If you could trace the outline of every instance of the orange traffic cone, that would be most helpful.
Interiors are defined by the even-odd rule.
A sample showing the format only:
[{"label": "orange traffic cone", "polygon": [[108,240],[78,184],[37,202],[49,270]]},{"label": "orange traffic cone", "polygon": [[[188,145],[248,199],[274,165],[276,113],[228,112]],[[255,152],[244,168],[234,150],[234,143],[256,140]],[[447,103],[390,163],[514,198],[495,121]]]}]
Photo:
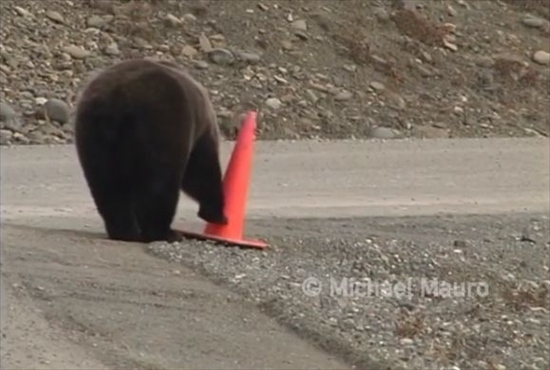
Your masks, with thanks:
[{"label": "orange traffic cone", "polygon": [[228,225],[207,224],[202,234],[198,234],[189,232],[182,232],[186,237],[197,238],[205,240],[211,240],[243,247],[248,247],[264,249],[268,245],[262,241],[256,240],[243,240],[246,206],[251,173],[256,125],[257,112],[251,111],[246,116],[243,122],[237,138],[236,143],[226,170],[224,178],[224,191],[226,198],[226,202],[225,211],[228,218]]}]

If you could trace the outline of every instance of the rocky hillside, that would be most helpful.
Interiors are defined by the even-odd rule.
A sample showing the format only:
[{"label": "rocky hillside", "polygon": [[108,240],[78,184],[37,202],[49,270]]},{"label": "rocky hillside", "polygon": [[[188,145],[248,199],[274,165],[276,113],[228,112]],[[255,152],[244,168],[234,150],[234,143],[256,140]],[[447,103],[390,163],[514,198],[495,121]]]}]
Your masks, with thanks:
[{"label": "rocky hillside", "polygon": [[225,136],[233,139],[242,113],[253,108],[260,112],[259,139],[439,137],[475,137],[549,135],[550,10],[546,0],[378,0],[314,1],[234,0],[228,1],[170,0],[0,0],[1,144],[63,143],[72,141],[70,117],[75,95],[89,72],[123,59],[143,56],[171,60],[190,68],[194,75],[211,91]]}]

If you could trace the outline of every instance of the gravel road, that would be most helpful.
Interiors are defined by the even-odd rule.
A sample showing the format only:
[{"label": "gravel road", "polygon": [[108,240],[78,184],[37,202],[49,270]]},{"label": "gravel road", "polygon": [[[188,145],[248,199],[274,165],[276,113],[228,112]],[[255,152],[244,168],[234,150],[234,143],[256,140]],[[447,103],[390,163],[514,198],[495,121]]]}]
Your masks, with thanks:
[{"label": "gravel road", "polygon": [[[548,367],[549,213],[549,149],[547,139],[488,139],[484,140],[433,140],[377,142],[258,142],[249,205],[248,237],[266,238],[271,247],[265,251],[229,249],[198,242],[142,245],[107,242],[77,165],[71,146],[2,147],[2,369],[116,368],[159,369],[176,368],[297,368],[482,369],[543,369]],[[203,227],[195,218],[196,206],[182,198],[176,226],[190,230]],[[223,157],[227,160],[231,143],[224,143]],[[381,290],[405,284],[401,292]]]}]

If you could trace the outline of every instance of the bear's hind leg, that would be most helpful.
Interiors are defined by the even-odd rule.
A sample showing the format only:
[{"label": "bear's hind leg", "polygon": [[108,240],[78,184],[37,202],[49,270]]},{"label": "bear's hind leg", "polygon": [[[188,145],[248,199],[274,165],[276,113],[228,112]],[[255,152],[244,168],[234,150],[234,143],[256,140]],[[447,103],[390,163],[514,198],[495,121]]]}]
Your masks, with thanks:
[{"label": "bear's hind leg", "polygon": [[128,197],[121,194],[117,199],[111,198],[109,196],[102,198],[99,202],[100,206],[98,208],[102,209],[101,214],[102,212],[107,233],[110,239],[115,240],[131,242],[140,242],[142,238],[133,210],[132,204],[132,200]]},{"label": "bear's hind leg", "polygon": [[218,144],[212,136],[207,134],[198,139],[191,154],[185,170],[181,185],[181,189],[189,196],[199,203],[199,207],[198,216],[206,222],[224,225],[229,222],[225,214],[225,201],[223,185],[222,171],[217,146]]},{"label": "bear's hind leg", "polygon": [[114,171],[110,171],[108,165],[104,167],[99,166],[97,156],[94,163],[85,163],[85,171],[92,197],[103,220],[109,239],[114,240],[130,242],[139,242],[141,238],[141,234],[134,214],[132,194],[131,188],[132,184],[127,182],[122,176],[116,176]]},{"label": "bear's hind leg", "polygon": [[180,182],[179,169],[171,170],[164,168],[158,168],[150,171],[150,176],[145,176],[146,180],[140,184],[136,197],[136,213],[142,233],[143,242],[165,241],[170,242],[180,241],[182,236],[171,228],[171,224],[175,215],[179,198],[179,184]]}]

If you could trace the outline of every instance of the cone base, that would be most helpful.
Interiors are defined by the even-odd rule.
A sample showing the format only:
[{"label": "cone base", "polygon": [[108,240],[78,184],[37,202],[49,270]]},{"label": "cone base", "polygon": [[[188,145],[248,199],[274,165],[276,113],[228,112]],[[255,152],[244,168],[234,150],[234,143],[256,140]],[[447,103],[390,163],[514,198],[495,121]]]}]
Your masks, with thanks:
[{"label": "cone base", "polygon": [[217,242],[231,246],[237,246],[243,248],[251,248],[262,249],[267,248],[268,244],[262,241],[258,240],[249,240],[218,237],[214,235],[201,233],[192,232],[181,230],[177,230],[185,237],[191,239],[195,239],[208,241],[208,240]]}]

